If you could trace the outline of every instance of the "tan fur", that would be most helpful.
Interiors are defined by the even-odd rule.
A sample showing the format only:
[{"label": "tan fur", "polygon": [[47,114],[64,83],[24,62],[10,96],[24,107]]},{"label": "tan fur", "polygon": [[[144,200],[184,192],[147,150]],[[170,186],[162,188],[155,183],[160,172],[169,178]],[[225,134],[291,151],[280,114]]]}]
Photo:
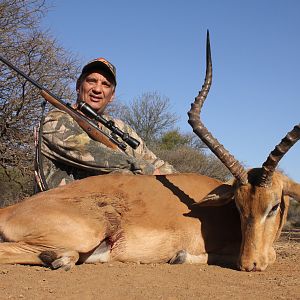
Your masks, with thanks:
[{"label": "tan fur", "polygon": [[[44,265],[56,268],[70,269],[76,262],[113,261],[128,261],[146,263],[176,261],[191,263],[201,263],[236,264],[240,256],[239,265],[242,270],[262,270],[275,259],[272,245],[281,228],[286,217],[286,198],[283,191],[289,186],[289,179],[276,172],[271,189],[255,188],[251,185],[239,186],[234,182],[227,184],[211,178],[195,174],[176,174],[162,176],[113,175],[90,177],[34,196],[18,204],[0,210],[0,237],[4,242],[0,244],[0,263],[18,263]],[[280,212],[262,223],[261,219],[270,205],[274,205],[279,201],[282,207]],[[295,194],[295,182],[291,193]],[[235,199],[240,215],[233,200]]]}]

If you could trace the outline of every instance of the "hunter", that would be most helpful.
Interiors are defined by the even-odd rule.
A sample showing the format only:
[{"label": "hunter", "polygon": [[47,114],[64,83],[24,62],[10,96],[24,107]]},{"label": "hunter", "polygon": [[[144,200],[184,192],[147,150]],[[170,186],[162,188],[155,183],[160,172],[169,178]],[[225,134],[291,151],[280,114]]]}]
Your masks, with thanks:
[{"label": "hunter", "polygon": [[[116,79],[116,69],[110,62],[103,58],[97,58],[84,66],[76,84],[77,100],[73,107],[78,110],[78,103],[81,101],[90,105],[94,111],[103,116],[108,120],[113,120],[116,126],[123,131],[140,142],[139,146],[135,149],[128,147],[124,150],[118,149],[114,150],[99,142],[94,140],[74,121],[72,117],[65,112],[55,108],[48,113],[42,121],[40,132],[39,145],[36,157],[36,179],[39,192],[59,186],[67,184],[75,180],[81,179],[89,176],[113,173],[138,174],[154,174],[152,175],[176,173],[175,167],[160,159],[151,151],[147,147],[145,143],[131,127],[118,119],[114,119],[106,113],[107,105],[113,101],[115,94],[117,82]],[[110,134],[109,129],[99,124],[100,129],[105,133]]]}]

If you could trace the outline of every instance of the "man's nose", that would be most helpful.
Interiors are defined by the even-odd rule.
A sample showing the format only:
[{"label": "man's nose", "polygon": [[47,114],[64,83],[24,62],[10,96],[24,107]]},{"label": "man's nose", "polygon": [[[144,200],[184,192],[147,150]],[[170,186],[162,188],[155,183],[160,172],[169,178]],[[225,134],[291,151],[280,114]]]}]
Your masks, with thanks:
[{"label": "man's nose", "polygon": [[102,91],[102,84],[100,83],[98,83],[94,85],[93,90],[93,91],[97,93],[101,93]]}]

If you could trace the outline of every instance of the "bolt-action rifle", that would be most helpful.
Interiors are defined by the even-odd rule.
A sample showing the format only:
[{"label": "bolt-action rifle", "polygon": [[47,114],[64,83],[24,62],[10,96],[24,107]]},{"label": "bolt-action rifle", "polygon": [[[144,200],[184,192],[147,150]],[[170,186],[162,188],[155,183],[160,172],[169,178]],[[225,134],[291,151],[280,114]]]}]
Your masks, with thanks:
[{"label": "bolt-action rifle", "polygon": [[[115,125],[113,121],[107,120],[100,115],[97,114],[87,103],[81,102],[78,103],[78,108],[83,114],[79,112],[70,105],[70,103],[66,103],[61,100],[55,95],[49,91],[16,67],[0,55],[0,60],[9,67],[15,71],[40,90],[40,93],[43,98],[57,108],[69,114],[88,135],[93,139],[102,143],[108,147],[115,149],[119,148],[125,151],[127,145],[121,141],[117,139],[116,135],[118,136],[125,142],[130,146],[135,149],[139,146],[140,142],[122,131],[117,127]],[[107,134],[100,129],[95,121],[99,122],[109,129],[111,131],[111,135]]]}]

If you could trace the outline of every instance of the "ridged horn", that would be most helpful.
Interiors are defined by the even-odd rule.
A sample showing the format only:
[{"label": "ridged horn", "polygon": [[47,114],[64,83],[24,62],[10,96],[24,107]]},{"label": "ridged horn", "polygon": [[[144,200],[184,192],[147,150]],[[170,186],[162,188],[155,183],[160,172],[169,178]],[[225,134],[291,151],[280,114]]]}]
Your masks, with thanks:
[{"label": "ridged horn", "polygon": [[191,105],[191,109],[188,113],[189,119],[188,121],[192,128],[194,132],[208,147],[221,161],[229,170],[236,179],[242,184],[247,184],[247,173],[242,165],[225,149],[223,145],[218,142],[207,129],[201,121],[200,116],[201,109],[210,89],[212,82],[212,68],[211,51],[210,44],[209,31],[207,31],[206,52],[206,74],[204,83],[201,90],[195,100]]},{"label": "ridged horn", "polygon": [[273,174],[279,162],[282,158],[300,138],[300,123],[293,128],[293,130],[288,133],[275,148],[269,155],[266,161],[263,163],[262,168],[262,175],[258,184],[258,185],[262,187],[267,187],[271,185],[272,179]]}]

